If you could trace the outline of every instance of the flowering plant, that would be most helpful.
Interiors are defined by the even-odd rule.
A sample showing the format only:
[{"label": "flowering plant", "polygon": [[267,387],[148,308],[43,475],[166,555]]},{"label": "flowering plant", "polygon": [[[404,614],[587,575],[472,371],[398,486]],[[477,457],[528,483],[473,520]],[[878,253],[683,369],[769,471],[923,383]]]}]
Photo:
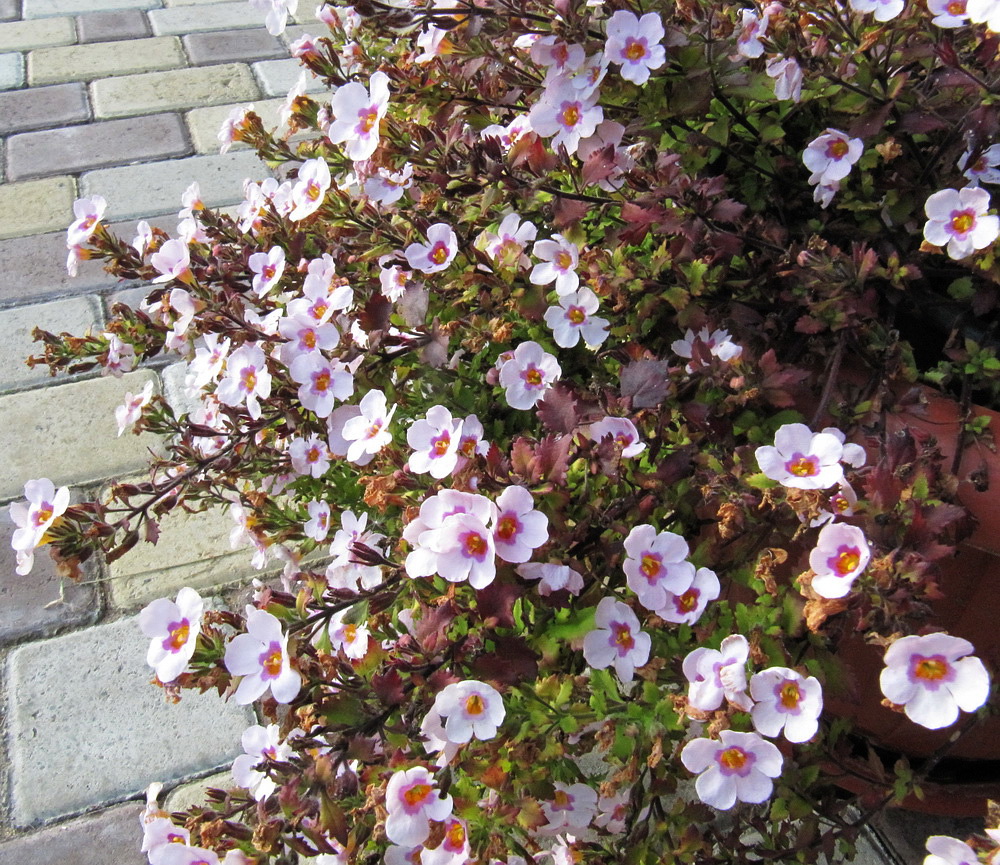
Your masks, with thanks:
[{"label": "flowering plant", "polygon": [[[29,481],[14,540],[23,571],[44,542],[70,577],[96,551],[112,559],[156,535],[168,510],[227,504],[255,568],[282,567],[281,584],[258,582],[246,611],[208,610],[191,588],[142,611],[150,662],[168,694],[207,688],[258,706],[267,725],[248,729],[230,788],[190,811],[174,836],[151,798],[145,847],[152,862],[500,862],[796,860],[852,851],[860,826],[879,808],[919,791],[929,767],[877,766],[859,812],[839,789],[860,746],[845,721],[823,713],[824,695],[883,688],[887,711],[934,730],[987,711],[990,675],[968,640],[943,633],[934,616],[942,563],[972,528],[935,440],[886,426],[893,407],[914,404],[917,377],[988,397],[1000,365],[989,345],[949,340],[936,367],[899,333],[908,318],[923,321],[927,295],[980,318],[997,307],[996,216],[988,214],[996,109],[988,99],[999,76],[992,4],[954,2],[930,13],[915,4],[799,1],[753,9],[691,0],[645,4],[523,0],[405,6],[366,0],[319,10],[328,34],[295,43],[304,65],[334,88],[331,100],[290,92],[281,128],[268,132],[250,108],[235,112],[219,135],[224,147],[247,141],[287,179],[248,183],[237,214],[211,211],[189,190],[176,239],[146,225],[127,243],[102,225],[103,200],[78,201],[68,265],[98,257],[113,274],[155,285],[140,309],[121,306],[104,334],[39,335],[52,370],[123,372],[152,357],[175,356],[187,367],[185,401],[126,394],[118,425],[164,436],[147,482],[114,485],[108,499],[75,505],[48,480]],[[859,637],[884,653],[884,669],[852,685],[838,649]],[[290,3],[273,0],[267,26],[281,30]],[[983,423],[968,423],[959,446],[986,437]]]}]

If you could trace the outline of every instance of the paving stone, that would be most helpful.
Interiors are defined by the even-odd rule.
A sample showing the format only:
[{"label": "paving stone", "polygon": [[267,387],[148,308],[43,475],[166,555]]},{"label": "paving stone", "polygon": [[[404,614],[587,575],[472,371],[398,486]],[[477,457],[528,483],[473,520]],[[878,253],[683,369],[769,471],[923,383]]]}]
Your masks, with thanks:
[{"label": "paving stone", "polygon": [[248,66],[241,64],[223,64],[214,66],[181,69],[111,78],[96,81],[91,84],[92,100],[96,115],[102,118],[119,117],[228,103],[242,100],[251,101],[259,96],[259,90]]},{"label": "paving stone", "polygon": [[232,1],[192,6],[183,6],[151,11],[149,17],[153,32],[160,35],[184,34],[216,30],[231,30],[263,27],[263,17],[249,8],[245,0],[230,0]]},{"label": "paving stone", "polygon": [[0,342],[0,391],[34,385],[44,384],[51,380],[47,367],[41,365],[31,369],[24,364],[27,357],[42,352],[42,345],[31,338],[32,329],[36,326],[53,333],[69,332],[75,334],[82,334],[89,328],[98,328],[102,326],[101,301],[95,294],[40,304],[22,306],[0,311],[0,332],[4,337]]},{"label": "paving stone", "polygon": [[[31,638],[50,636],[61,629],[94,623],[100,611],[100,603],[95,585],[89,582],[76,583],[66,580],[64,586],[64,602],[60,603],[60,579],[56,573],[54,562],[44,547],[36,551],[33,566],[29,575],[22,576],[15,573],[16,557],[11,547],[11,540],[15,527],[6,507],[0,510],[0,645]],[[87,581],[95,578],[95,570],[88,561],[84,566]],[[0,844],[0,861],[6,861],[3,856],[3,848]]]},{"label": "paving stone", "polygon": [[138,865],[147,859],[140,851],[142,832],[138,818],[142,805],[138,801],[129,804],[118,806],[27,835],[0,845],[0,861],[20,865],[52,865],[56,863],[71,863],[77,865]]},{"label": "paving stone", "polygon": [[28,78],[31,85],[76,81],[89,81],[94,79],[182,67],[187,63],[179,40],[175,37],[155,37],[131,41],[127,51],[117,42],[109,42],[41,49],[30,52],[28,56]]},{"label": "paving stone", "polygon": [[175,812],[185,811],[190,807],[203,805],[206,801],[206,791],[210,788],[227,790],[236,787],[230,770],[226,770],[178,787],[169,793],[163,802],[164,811]]},{"label": "paving stone", "polygon": [[280,60],[270,60],[253,63],[252,67],[255,74],[265,95],[272,96],[286,96],[288,92],[298,81],[302,73],[306,71],[306,93],[328,92],[329,88],[319,79],[306,70],[295,58]]},{"label": "paving stone", "polygon": [[128,39],[140,39],[150,36],[151,32],[145,15],[141,11],[133,9],[91,13],[79,16],[76,20],[79,39],[81,43],[118,41]]},{"label": "paving stone", "polygon": [[4,454],[4,470],[0,475],[0,499],[20,498],[25,480],[46,475],[58,485],[86,483],[139,471],[148,465],[150,448],[163,452],[159,438],[151,434],[118,436],[113,410],[124,401],[125,392],[140,393],[147,381],[158,381],[154,372],[139,369],[120,378],[104,377],[72,382],[0,397],[0,453]]},{"label": "paving stone", "polygon": [[205,65],[239,61],[248,61],[269,58],[288,58],[288,50],[282,42],[262,29],[249,29],[237,31],[216,31],[186,35],[182,40],[191,63],[195,65]]},{"label": "paving stone", "polygon": [[[251,103],[236,103],[231,105],[215,106],[194,109],[185,115],[192,141],[196,152],[201,153],[216,153],[219,149],[218,133],[224,122],[235,108],[246,106]],[[274,129],[278,123],[278,113],[285,100],[281,98],[259,101],[252,103],[255,111],[261,118],[266,129]],[[242,142],[234,142],[231,147],[233,151],[246,149],[250,146]]]},{"label": "paving stone", "polygon": [[231,2],[231,0],[163,0],[163,5],[167,8],[191,6],[197,6],[212,5],[225,2]]},{"label": "paving stone", "polygon": [[280,38],[285,45],[289,46],[305,35],[309,35],[313,37],[328,36],[328,30],[327,25],[315,20],[303,25],[290,25],[286,27]]},{"label": "paving stone", "polygon": [[0,93],[0,135],[55,126],[62,126],[89,120],[90,113],[85,84],[80,83],[68,83],[46,87],[40,87]]},{"label": "paving stone", "polygon": [[15,21],[20,19],[20,0],[0,0],[0,21]]},{"label": "paving stone", "polygon": [[26,19],[41,18],[60,15],[73,15],[99,11],[127,9],[149,9],[160,8],[162,4],[161,0],[22,0],[22,17]]},{"label": "paving stone", "polygon": [[[43,300],[59,295],[77,294],[118,285],[120,281],[105,272],[99,261],[85,261],[80,263],[78,277],[69,277],[65,267],[66,253],[66,234],[64,230],[56,233],[16,238],[0,241],[0,303],[5,305]],[[72,214],[68,212],[65,222],[69,224]]]},{"label": "paving stone", "polygon": [[122,800],[142,791],[153,780],[172,783],[229,763],[240,750],[240,734],[254,720],[251,708],[223,702],[214,692],[205,694],[185,692],[180,704],[168,704],[160,690],[148,684],[153,672],[144,664],[148,643],[133,617],[13,650],[9,663],[11,770],[11,795],[15,825],[25,826],[99,804]]},{"label": "paving stone", "polygon": [[18,21],[0,24],[0,51],[23,50],[48,46],[70,45],[76,42],[76,31],[73,18],[67,17],[58,17],[33,21]]},{"label": "paving stone", "polygon": [[101,194],[109,201],[108,212],[110,219],[124,219],[171,212],[179,209],[181,195],[193,181],[198,181],[203,202],[209,206],[229,205],[243,201],[243,179],[262,180],[270,174],[254,153],[244,151],[222,155],[195,156],[184,159],[97,170],[83,175],[81,179],[82,195]]},{"label": "paving stone", "polygon": [[[308,23],[317,22],[316,15],[316,11],[328,2],[328,0],[300,0],[296,13],[290,18],[297,23]],[[319,26],[325,27],[324,24]]]},{"label": "paving stone", "polygon": [[192,152],[183,120],[175,113],[142,116],[19,134],[9,138],[6,159],[8,177],[13,180],[70,172],[75,173],[83,170],[186,155]]},{"label": "paving stone", "polygon": [[24,84],[24,62],[22,54],[14,52],[10,53],[0,53],[0,91],[16,89]]},{"label": "paving stone", "polygon": [[72,216],[72,204],[75,198],[75,181],[70,177],[62,176],[0,185],[0,240],[13,237],[19,237],[53,231],[58,228],[65,229],[70,223]]}]

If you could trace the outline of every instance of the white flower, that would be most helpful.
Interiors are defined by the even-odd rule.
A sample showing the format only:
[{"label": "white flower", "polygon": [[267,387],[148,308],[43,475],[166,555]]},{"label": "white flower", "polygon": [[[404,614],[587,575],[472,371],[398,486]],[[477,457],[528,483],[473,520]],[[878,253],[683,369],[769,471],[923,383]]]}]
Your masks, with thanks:
[{"label": "white flower", "polygon": [[382,580],[382,570],[376,565],[367,565],[351,560],[355,557],[350,548],[355,544],[362,544],[381,553],[380,543],[384,540],[384,535],[367,529],[368,514],[362,513],[359,518],[349,508],[340,514],[341,526],[330,545],[330,554],[333,559],[326,571],[326,577],[330,587],[358,592],[359,581],[363,589],[368,590],[378,586]]},{"label": "white flower", "polygon": [[693,650],[684,659],[682,669],[689,682],[688,702],[696,708],[705,711],[713,711],[721,706],[724,699],[744,711],[750,711],[752,702],[746,693],[747,684],[745,667],[749,654],[749,643],[743,635],[735,634],[724,638],[718,651],[703,647]]},{"label": "white flower", "polygon": [[57,492],[52,481],[46,478],[28,480],[23,487],[27,502],[14,502],[9,507],[9,515],[17,527],[12,536],[11,545],[16,555],[17,563],[16,574],[27,575],[33,564],[34,549],[45,542],[47,532],[60,518],[69,505],[70,495],[68,487],[61,487]]},{"label": "white flower", "polygon": [[389,100],[388,75],[378,70],[370,78],[370,90],[360,83],[352,82],[339,87],[332,97],[330,106],[335,118],[327,130],[327,137],[334,143],[345,143],[348,157],[356,162],[368,159],[376,151],[380,136],[380,123],[387,110]]},{"label": "white flower", "polygon": [[768,15],[758,16],[754,9],[741,9],[740,14],[740,20],[737,41],[737,52],[741,55],[748,58],[755,58],[761,56],[764,52],[764,47],[759,40],[766,34],[768,23]]},{"label": "white flower", "polygon": [[815,677],[805,677],[790,668],[772,667],[756,673],[750,680],[750,694],[756,702],[750,713],[755,729],[764,736],[775,737],[783,731],[785,738],[793,743],[806,742],[814,736],[818,728],[818,719],[823,707],[822,687]]},{"label": "white flower", "polygon": [[554,782],[555,794],[552,800],[541,804],[543,814],[549,822],[539,830],[547,834],[558,834],[568,829],[572,835],[579,834],[579,830],[586,828],[593,819],[597,809],[598,793],[588,785],[579,783],[570,785],[560,782]]},{"label": "white flower", "polygon": [[575,88],[572,83],[560,79],[544,91],[541,98],[531,109],[528,116],[532,130],[542,137],[552,137],[551,145],[554,150],[563,145],[570,155],[575,152],[580,141],[593,135],[597,127],[604,119],[603,110],[597,103],[598,93],[585,94]]},{"label": "white flower", "polygon": [[648,661],[651,645],[651,637],[641,630],[639,621],[629,606],[610,597],[605,597],[599,602],[595,615],[596,629],[591,631],[584,637],[583,648],[584,657],[588,664],[597,670],[613,666],[621,682],[631,682],[636,668],[641,667]]},{"label": "white flower", "polygon": [[494,737],[505,716],[505,711],[501,695],[491,685],[475,680],[468,680],[448,685],[438,693],[434,701],[433,710],[447,719],[443,725],[447,742],[462,744],[473,738],[487,740]]},{"label": "white flower", "polygon": [[517,213],[508,213],[499,225],[496,233],[484,231],[481,237],[486,254],[501,267],[510,268],[525,268],[530,266],[530,260],[524,252],[525,246],[535,240],[537,229],[532,223],[526,220],[522,221]]},{"label": "white flower", "polygon": [[787,487],[803,489],[825,489],[842,482],[844,478],[840,461],[843,455],[843,443],[830,433],[812,433],[805,424],[783,424],[776,432],[774,446],[761,446],[756,449],[755,456],[762,472],[768,477]]},{"label": "white flower", "polygon": [[442,405],[436,405],[427,410],[426,418],[418,419],[407,431],[407,442],[414,451],[408,461],[409,469],[417,474],[428,473],[435,479],[444,478],[455,470],[459,456],[458,449],[461,442],[462,421],[453,419],[450,411]]},{"label": "white flower", "polygon": [[258,801],[264,800],[276,790],[276,784],[266,773],[255,768],[266,761],[285,761],[293,752],[289,743],[281,741],[278,724],[270,724],[266,728],[259,725],[252,725],[245,730],[241,738],[241,743],[245,753],[236,757],[231,770],[234,781],[239,786],[248,790],[253,798]]},{"label": "white flower", "polygon": [[511,358],[504,363],[499,372],[499,382],[505,389],[505,396],[510,407],[518,409],[531,409],[544,395],[546,390],[560,377],[562,370],[555,357],[544,351],[537,342],[527,341],[517,346]]},{"label": "white flower", "polygon": [[812,173],[809,179],[810,184],[828,185],[844,180],[863,152],[863,142],[858,138],[849,138],[845,133],[828,127],[824,132],[808,144],[803,154],[803,162]]},{"label": "white flower", "polygon": [[314,478],[322,477],[328,470],[330,463],[328,446],[318,434],[313,434],[308,439],[303,437],[295,437],[290,441],[289,452],[293,471],[300,475],[309,475]]},{"label": "white flower", "polygon": [[876,20],[882,22],[888,21],[897,17],[902,11],[905,4],[904,0],[849,0],[849,4],[853,10],[864,13],[873,12]]},{"label": "white flower", "polygon": [[142,413],[142,408],[150,402],[153,390],[153,382],[148,381],[140,394],[134,395],[130,392],[126,392],[124,404],[115,408],[115,416],[118,427],[118,435],[120,436],[138,421]]},{"label": "white flower", "polygon": [[410,267],[425,273],[434,273],[445,269],[451,263],[458,251],[458,244],[457,237],[453,229],[445,223],[435,223],[428,228],[426,233],[428,244],[412,243],[404,250],[404,254]]},{"label": "white flower", "polygon": [[[971,154],[970,150],[965,151],[959,159],[957,165],[958,169],[963,169],[963,175],[970,181],[967,186],[977,186],[982,182],[994,184],[1000,182],[1000,144],[994,144],[984,150],[973,164],[968,164]],[[964,9],[964,0],[952,0],[947,6],[953,6],[957,3],[961,3]],[[943,4],[945,0],[938,0]],[[935,0],[930,0],[930,5]]]},{"label": "white flower", "polygon": [[508,486],[496,500],[497,513],[494,521],[493,536],[496,553],[503,561],[514,563],[525,563],[531,556],[534,550],[548,540],[548,518],[542,513],[534,508],[534,501],[531,492],[520,486]]},{"label": "white flower", "polygon": [[[742,346],[732,341],[732,337],[726,329],[717,329],[710,332],[708,327],[703,327],[696,335],[692,329],[687,329],[683,339],[674,341],[671,345],[672,350],[681,357],[693,360],[696,345],[700,344],[710,355],[728,363],[742,356]],[[691,373],[697,366],[701,366],[700,358],[698,363],[688,363],[685,368],[686,372]]]},{"label": "white flower", "polygon": [[670,596],[683,594],[691,587],[695,574],[695,566],[686,560],[689,550],[687,542],[678,534],[667,531],[657,532],[653,525],[643,524],[632,528],[624,543],[626,558],[623,564],[628,586],[637,596],[641,604],[649,610],[657,610],[666,606]]},{"label": "white flower", "polygon": [[533,267],[529,277],[530,283],[538,285],[545,285],[555,282],[554,288],[559,296],[569,295],[576,291],[579,285],[579,277],[576,270],[579,260],[579,251],[576,245],[559,234],[554,234],[551,239],[538,241],[533,245],[533,254],[542,261]]},{"label": "white flower", "polygon": [[698,569],[690,586],[680,594],[666,590],[666,600],[662,607],[655,610],[656,614],[667,621],[692,625],[700,619],[706,608],[709,601],[718,598],[721,588],[718,578],[714,571],[704,567]]},{"label": "white flower", "polygon": [[959,709],[970,713],[985,703],[989,692],[989,675],[980,659],[970,655],[975,647],[966,640],[943,633],[933,633],[923,636],[906,636],[894,642],[884,656],[885,668],[880,675],[880,684],[883,694],[893,703],[903,705],[906,716],[914,722],[930,729],[937,729],[949,726],[958,718]]},{"label": "white flower", "polygon": [[662,67],[665,62],[665,50],[661,44],[665,34],[659,15],[653,12],[646,13],[640,18],[630,11],[616,10],[606,24],[607,40],[604,52],[609,61],[621,66],[620,72],[623,78],[640,85],[645,84],[652,70]]},{"label": "white flower", "polygon": [[967,187],[959,190],[946,189],[933,193],[925,203],[925,212],[928,218],[923,231],[925,239],[936,246],[946,246],[950,258],[960,260],[970,255],[975,251],[990,246],[1000,234],[1000,219],[994,215],[986,215],[990,205],[990,193],[980,188]]},{"label": "white flower", "polygon": [[387,428],[396,410],[396,404],[388,410],[385,395],[381,390],[373,389],[364,396],[359,404],[360,414],[347,420],[344,424],[341,433],[344,440],[349,443],[346,453],[347,459],[352,462],[358,462],[365,454],[375,454],[392,441],[392,435]]},{"label": "white flower", "polygon": [[328,504],[322,501],[312,500],[307,505],[307,511],[310,519],[304,524],[303,531],[306,536],[318,542],[322,542],[327,536],[329,530],[330,508]]},{"label": "white flower", "polygon": [[728,810],[738,801],[757,803],[767,801],[773,790],[773,779],[781,773],[783,759],[777,747],[761,738],[757,733],[744,733],[723,729],[718,740],[701,738],[690,740],[681,752],[681,761],[689,771],[700,774],[696,781],[696,791],[703,802],[720,810]]},{"label": "white flower", "polygon": [[172,682],[180,676],[193,655],[200,630],[204,606],[202,598],[194,589],[186,587],[179,591],[176,602],[163,598],[153,601],[140,612],[138,621],[141,630],[151,641],[147,654],[147,664],[155,670],[157,678],[164,683]]},{"label": "white flower", "polygon": [[926,843],[928,854],[923,861],[923,865],[979,865],[979,855],[966,843],[954,837],[939,835],[928,836]]},{"label": "white flower", "polygon": [[849,593],[855,580],[865,569],[870,559],[870,550],[863,531],[856,527],[838,523],[829,523],[820,532],[816,547],[810,552],[809,563],[815,574],[811,584],[815,592],[825,598],[841,598]]},{"label": "white flower", "polygon": [[633,423],[629,419],[609,416],[590,425],[588,433],[595,442],[600,442],[609,436],[613,438],[616,443],[622,447],[621,458],[630,458],[638,456],[646,449],[646,444],[640,441],[638,432]]},{"label": "white flower", "polygon": [[966,11],[970,21],[974,23],[985,23],[988,30],[995,33],[1000,32],[1000,4],[995,0],[967,0]]},{"label": "white flower", "polygon": [[331,184],[331,176],[329,167],[325,160],[317,158],[304,161],[299,169],[297,181],[291,190],[290,199],[293,206],[287,217],[292,221],[298,221],[314,213],[322,204],[326,192]]},{"label": "white flower", "polygon": [[244,344],[230,355],[226,363],[226,375],[216,389],[216,396],[224,405],[237,406],[246,403],[248,413],[252,419],[257,420],[262,413],[257,397],[269,398],[271,388],[271,376],[267,369],[265,355],[260,348],[252,344]]},{"label": "white flower", "polygon": [[227,645],[224,661],[227,670],[234,676],[243,677],[233,696],[234,701],[241,705],[249,704],[259,698],[270,688],[272,696],[278,703],[290,703],[297,695],[301,686],[301,679],[298,673],[292,669],[287,649],[287,636],[283,633],[280,622],[271,613],[248,606],[246,612],[246,633],[239,634]]},{"label": "white flower", "polygon": [[540,595],[547,596],[556,591],[564,590],[573,595],[578,595],[584,586],[583,578],[578,572],[568,566],[555,563],[528,563],[520,565],[515,571],[524,578],[530,580],[539,579],[538,591]]},{"label": "white flower", "polygon": [[367,654],[370,632],[366,625],[345,621],[350,610],[343,610],[333,615],[327,629],[333,651],[342,650],[347,658],[354,659],[361,659]]},{"label": "white flower", "polygon": [[794,58],[786,58],[777,57],[769,59],[766,63],[766,74],[774,80],[775,98],[779,100],[790,100],[797,103],[801,100],[801,92],[803,77],[802,69]]},{"label": "white flower", "polygon": [[599,307],[599,302],[595,293],[587,287],[582,287],[577,292],[568,294],[559,298],[559,306],[551,306],[545,312],[544,319],[553,332],[553,338],[559,347],[570,348],[577,344],[581,336],[588,347],[594,348],[607,340],[609,323],[606,319],[592,315]]},{"label": "white flower", "polygon": [[419,860],[420,865],[463,865],[470,860],[471,847],[468,838],[467,824],[463,821],[453,817],[445,821],[444,834],[438,847],[431,849],[423,848]]},{"label": "white flower", "polygon": [[106,200],[100,195],[95,195],[87,198],[81,198],[74,201],[73,208],[76,219],[68,228],[66,244],[68,248],[78,247],[90,239],[106,210],[107,204]]},{"label": "white flower", "polygon": [[407,848],[422,844],[430,834],[430,821],[444,821],[452,814],[453,802],[450,795],[439,796],[435,780],[425,767],[416,766],[409,769],[396,771],[387,784],[385,804],[388,814],[384,827],[386,835],[391,842]]}]

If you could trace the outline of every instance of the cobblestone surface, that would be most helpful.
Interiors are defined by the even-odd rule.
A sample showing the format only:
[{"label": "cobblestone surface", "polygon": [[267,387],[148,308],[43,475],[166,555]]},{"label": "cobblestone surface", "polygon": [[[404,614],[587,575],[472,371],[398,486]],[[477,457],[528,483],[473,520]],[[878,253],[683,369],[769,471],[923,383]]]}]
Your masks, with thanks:
[{"label": "cobblestone surface", "polygon": [[75,43],[77,37],[74,19],[67,17],[59,17],[27,22],[23,21],[0,24],[0,51],[21,51],[38,47],[68,45]]},{"label": "cobblestone surface", "polygon": [[22,865],[55,865],[60,862],[75,865],[146,865],[146,856],[139,851],[142,837],[138,816],[141,811],[141,803],[136,802],[116,807],[63,824],[32,833],[0,845],[0,862]]},{"label": "cobblestone surface", "polygon": [[58,83],[66,81],[88,81],[107,77],[170,69],[184,66],[185,58],[179,38],[174,37],[155,37],[134,41],[134,50],[123,51],[119,42],[106,42],[64,47],[38,49],[28,54],[28,80],[31,85]]},{"label": "cobblestone surface", "polygon": [[85,121],[91,117],[85,84],[75,82],[65,84],[0,93],[0,135],[55,126],[59,127]]},{"label": "cobblestone surface", "polygon": [[42,233],[66,227],[72,219],[72,204],[75,197],[76,183],[72,177],[60,176],[46,179],[0,184],[0,240]]}]

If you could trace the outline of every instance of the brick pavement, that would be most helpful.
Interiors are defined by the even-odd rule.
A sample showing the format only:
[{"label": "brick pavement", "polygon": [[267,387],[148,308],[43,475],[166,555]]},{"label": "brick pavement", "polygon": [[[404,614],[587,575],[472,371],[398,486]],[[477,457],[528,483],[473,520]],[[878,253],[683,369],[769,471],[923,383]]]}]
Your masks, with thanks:
[{"label": "brick pavement", "polygon": [[[313,17],[318,0],[300,0],[297,24],[279,39],[269,36],[245,0],[0,0],[0,448],[6,469],[0,476],[0,505],[19,497],[24,480],[43,475],[71,485],[76,498],[92,497],[109,477],[142,471],[152,439],[116,435],[112,409],[149,379],[170,391],[170,370],[146,369],[119,380],[89,374],[54,380],[20,365],[19,359],[32,350],[31,326],[77,333],[102,324],[115,300],[135,301],[143,289],[119,284],[87,261],[76,280],[66,276],[64,235],[75,196],[100,193],[109,200],[108,220],[127,238],[140,217],[171,231],[183,188],[197,179],[206,202],[221,206],[239,201],[244,177],[264,178],[268,170],[240,145],[219,157],[215,133],[233,106],[254,101],[265,122],[273,125],[284,94],[298,79],[299,67],[288,56],[288,42],[306,32],[323,33]],[[13,528],[4,508],[0,512],[0,767],[0,858],[0,862],[141,865],[137,813],[143,788],[155,779],[173,787],[187,778],[209,776],[209,785],[226,786],[224,769],[239,750],[239,733],[251,718],[247,708],[215,705],[207,712],[195,696],[167,706],[152,687],[134,614],[150,599],[191,583],[207,594],[250,578],[247,554],[227,549],[228,518],[224,514],[174,515],[164,523],[161,545],[134,551],[110,567],[88,562],[85,583],[68,585],[61,604],[59,577],[43,552],[29,578],[17,577],[8,541]],[[868,865],[906,861],[869,838],[862,859]],[[205,781],[176,788],[170,807],[197,801]]]},{"label": "brick pavement", "polygon": [[[154,438],[116,435],[113,409],[150,379],[162,390],[162,372],[156,365],[115,380],[90,373],[55,379],[22,363],[37,347],[29,337],[32,327],[77,333],[102,326],[114,301],[136,301],[143,288],[117,282],[88,261],[74,280],[65,273],[65,233],[77,195],[102,194],[109,202],[106,220],[128,238],[140,218],[173,232],[182,191],[195,179],[209,205],[225,206],[241,201],[243,180],[268,177],[268,169],[240,144],[220,157],[215,133],[234,106],[253,102],[272,126],[287,90],[299,76],[287,44],[303,32],[323,33],[314,16],[316,0],[301,0],[296,30],[276,39],[245,0],[0,0],[0,447],[6,471],[0,473],[0,767],[0,863],[64,862],[139,865],[146,859],[139,851],[138,803],[147,784],[161,780],[168,788],[226,769],[240,749],[240,732],[254,720],[250,709],[195,695],[170,706],[152,686],[135,614],[148,601],[190,584],[209,596],[254,577],[246,551],[229,551],[227,514],[174,515],[164,521],[161,545],[134,551],[110,567],[88,561],[84,583],[64,586],[42,550],[29,577],[16,576],[6,503],[19,497],[25,480],[43,475],[70,486],[76,499],[93,497],[109,478],[143,471]],[[177,787],[171,804],[195,800],[204,782]],[[211,784],[226,785],[224,774],[211,776]]]}]

